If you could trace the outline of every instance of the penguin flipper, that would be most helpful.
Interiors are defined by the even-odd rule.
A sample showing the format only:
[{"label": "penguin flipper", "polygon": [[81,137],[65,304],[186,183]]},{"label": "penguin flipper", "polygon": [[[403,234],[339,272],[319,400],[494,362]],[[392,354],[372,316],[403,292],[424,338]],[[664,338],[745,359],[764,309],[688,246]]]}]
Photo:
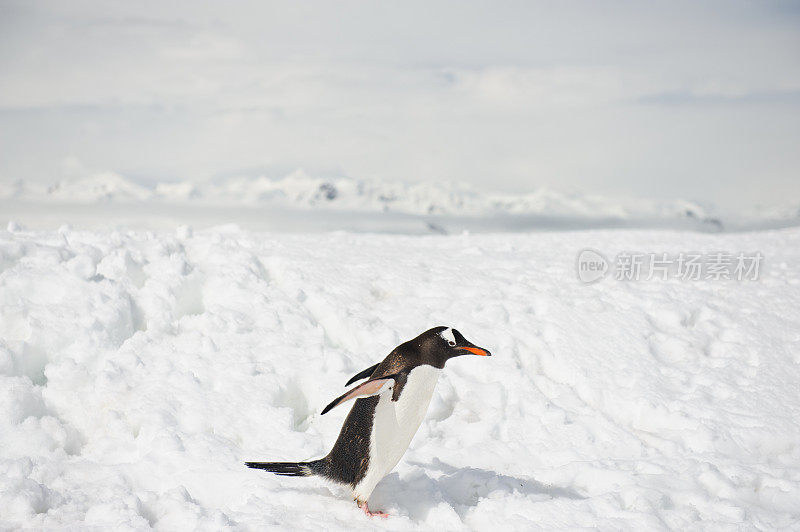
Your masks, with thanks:
[{"label": "penguin flipper", "polygon": [[374,372],[377,367],[378,367],[379,363],[378,363],[362,371],[355,375],[347,382],[345,386],[348,386],[356,381],[366,378],[370,377]]},{"label": "penguin flipper", "polygon": [[391,388],[391,384],[395,384],[395,376],[391,375],[373,380],[369,380],[350,390],[344,394],[338,397],[326,406],[320,415],[323,415],[338,405],[352,399],[373,396],[381,393],[387,389]]}]

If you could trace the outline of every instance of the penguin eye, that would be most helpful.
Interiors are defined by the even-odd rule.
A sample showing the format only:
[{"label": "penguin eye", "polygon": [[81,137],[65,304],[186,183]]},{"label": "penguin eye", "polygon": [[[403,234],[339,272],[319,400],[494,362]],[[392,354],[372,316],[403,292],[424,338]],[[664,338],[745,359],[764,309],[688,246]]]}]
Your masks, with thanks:
[{"label": "penguin eye", "polygon": [[452,341],[448,341],[448,345],[451,347],[454,347],[456,344],[456,342]]}]

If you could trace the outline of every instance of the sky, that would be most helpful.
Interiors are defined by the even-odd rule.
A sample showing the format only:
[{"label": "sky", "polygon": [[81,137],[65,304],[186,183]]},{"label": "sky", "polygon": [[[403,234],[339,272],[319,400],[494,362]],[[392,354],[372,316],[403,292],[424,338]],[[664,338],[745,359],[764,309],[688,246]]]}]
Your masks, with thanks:
[{"label": "sky", "polygon": [[301,167],[311,175],[385,180],[462,182],[483,191],[529,191],[542,187],[572,193],[690,199],[724,207],[782,204],[800,199],[800,4],[795,2],[318,2],[21,2],[0,0],[0,182],[23,180],[47,182],[110,170],[141,182],[224,179],[231,176],[282,175]]}]

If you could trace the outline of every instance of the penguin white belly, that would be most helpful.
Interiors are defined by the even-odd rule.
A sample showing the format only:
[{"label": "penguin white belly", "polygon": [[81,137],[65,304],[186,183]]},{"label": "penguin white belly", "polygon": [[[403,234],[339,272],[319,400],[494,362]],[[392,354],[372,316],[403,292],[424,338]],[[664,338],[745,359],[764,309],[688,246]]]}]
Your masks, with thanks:
[{"label": "penguin white belly", "polygon": [[425,416],[441,370],[429,365],[421,365],[412,369],[397,401],[392,401],[392,390],[383,391],[376,407],[370,439],[369,464],[366,475],[352,491],[358,501],[366,501],[379,481],[394,468],[402,457]]}]

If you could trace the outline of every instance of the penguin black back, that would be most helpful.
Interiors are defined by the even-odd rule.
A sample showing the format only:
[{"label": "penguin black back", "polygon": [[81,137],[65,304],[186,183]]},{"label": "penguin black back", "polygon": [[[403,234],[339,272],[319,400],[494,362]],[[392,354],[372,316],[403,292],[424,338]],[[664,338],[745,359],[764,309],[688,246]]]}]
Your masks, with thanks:
[{"label": "penguin black back", "polygon": [[379,400],[379,396],[373,396],[356,400],[342,427],[340,434],[328,455],[322,459],[327,465],[326,477],[336,481],[354,486],[363,478],[369,466],[369,450],[375,410]]},{"label": "penguin black back", "polygon": [[369,465],[369,448],[375,410],[379,397],[374,396],[356,400],[342,427],[340,434],[329,454],[321,459],[307,462],[246,462],[247,467],[264,470],[283,476],[321,476],[335,482],[355,486],[363,477]]}]

